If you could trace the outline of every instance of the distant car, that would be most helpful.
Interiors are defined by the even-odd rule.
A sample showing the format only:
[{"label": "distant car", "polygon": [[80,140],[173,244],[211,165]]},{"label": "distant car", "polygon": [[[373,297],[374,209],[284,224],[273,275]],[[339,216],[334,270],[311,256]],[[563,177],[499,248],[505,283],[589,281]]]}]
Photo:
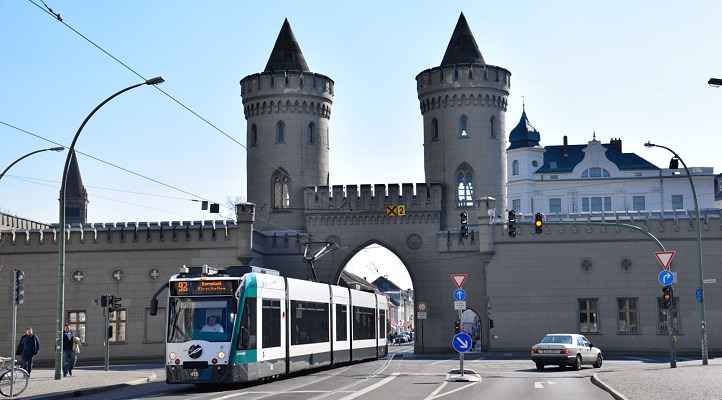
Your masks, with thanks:
[{"label": "distant car", "polygon": [[571,366],[576,370],[580,370],[584,364],[591,365],[595,368],[601,368],[603,361],[602,351],[591,343],[587,338],[582,335],[576,334],[546,334],[539,343],[534,345],[531,349],[531,359],[536,365],[537,370],[542,371],[546,365],[556,365],[560,367]]}]

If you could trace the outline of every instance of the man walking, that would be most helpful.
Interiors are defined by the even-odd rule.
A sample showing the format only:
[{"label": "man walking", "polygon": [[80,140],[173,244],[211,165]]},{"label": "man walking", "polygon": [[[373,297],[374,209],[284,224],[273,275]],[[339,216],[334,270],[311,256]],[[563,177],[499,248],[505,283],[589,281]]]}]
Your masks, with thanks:
[{"label": "man walking", "polygon": [[72,372],[75,360],[74,345],[74,337],[75,337],[68,324],[64,325],[63,340],[63,375],[64,377],[69,375],[72,376]]},{"label": "man walking", "polygon": [[39,339],[33,332],[33,328],[28,327],[20,340],[15,354],[21,356],[21,361],[20,359],[21,367],[24,369],[30,374],[32,370],[33,357],[39,352]]}]

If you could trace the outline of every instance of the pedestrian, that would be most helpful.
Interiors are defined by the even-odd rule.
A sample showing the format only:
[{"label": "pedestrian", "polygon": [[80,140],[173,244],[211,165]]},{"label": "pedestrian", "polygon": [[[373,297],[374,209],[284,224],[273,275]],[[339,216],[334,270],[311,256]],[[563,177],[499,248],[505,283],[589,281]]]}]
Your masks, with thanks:
[{"label": "pedestrian", "polygon": [[75,354],[73,349],[74,339],[75,337],[73,333],[70,329],[69,325],[66,324],[64,327],[63,338],[63,376],[72,376],[72,371],[74,364]]},{"label": "pedestrian", "polygon": [[73,366],[74,368],[77,363],[77,362],[81,347],[81,341],[80,337],[76,336],[73,339],[73,348],[74,358]]},{"label": "pedestrian", "polygon": [[32,370],[33,357],[38,354],[40,346],[38,337],[34,335],[32,327],[28,327],[20,340],[16,351],[16,355],[21,356],[21,367],[27,371],[29,375]]}]

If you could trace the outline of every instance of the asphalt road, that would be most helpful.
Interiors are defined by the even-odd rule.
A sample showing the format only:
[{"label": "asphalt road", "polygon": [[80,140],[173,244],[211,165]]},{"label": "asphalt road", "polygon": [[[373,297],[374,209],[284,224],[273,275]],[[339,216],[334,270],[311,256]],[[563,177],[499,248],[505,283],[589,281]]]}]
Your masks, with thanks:
[{"label": "asphalt road", "polygon": [[[315,372],[262,384],[239,385],[234,387],[202,389],[189,385],[167,385],[163,383],[148,384],[86,397],[83,399],[102,400],[153,398],[159,400],[224,400],[233,399],[244,400],[277,399],[290,400],[417,399],[422,400],[451,399],[563,399],[608,400],[612,397],[592,384],[589,378],[594,370],[588,367],[581,371],[563,370],[549,368],[543,372],[537,372],[529,360],[479,360],[466,362],[465,367],[478,371],[481,381],[476,383],[446,381],[448,371],[459,366],[456,360],[424,360],[395,358],[355,364]],[[400,347],[394,351],[410,351],[409,347]]]}]

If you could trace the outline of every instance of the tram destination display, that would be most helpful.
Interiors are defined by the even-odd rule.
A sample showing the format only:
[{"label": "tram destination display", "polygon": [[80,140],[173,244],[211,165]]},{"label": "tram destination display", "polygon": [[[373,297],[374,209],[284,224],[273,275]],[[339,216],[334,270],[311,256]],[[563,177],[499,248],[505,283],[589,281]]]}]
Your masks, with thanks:
[{"label": "tram destination display", "polygon": [[171,282],[171,295],[176,296],[202,296],[233,295],[235,291],[234,281],[228,280],[203,280],[199,281],[181,281]]}]

